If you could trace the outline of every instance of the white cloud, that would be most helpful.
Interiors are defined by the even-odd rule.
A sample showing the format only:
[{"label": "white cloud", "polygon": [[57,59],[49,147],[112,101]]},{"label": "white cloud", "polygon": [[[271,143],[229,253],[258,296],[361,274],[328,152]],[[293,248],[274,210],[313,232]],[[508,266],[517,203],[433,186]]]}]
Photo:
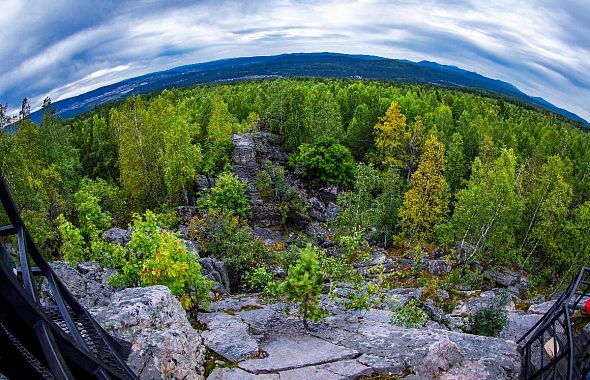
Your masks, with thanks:
[{"label": "white cloud", "polygon": [[329,51],[370,54],[416,60],[428,60],[454,65],[512,83],[530,95],[539,96],[590,119],[590,44],[586,39],[590,32],[590,13],[583,0],[527,2],[474,0],[439,1],[433,0],[404,0],[393,2],[383,0],[311,1],[280,0],[264,2],[248,1],[206,1],[197,3],[161,2],[137,3],[133,1],[76,2],[72,0],[56,0],[41,7],[21,6],[21,2],[12,0],[7,12],[0,16],[0,35],[6,43],[0,47],[0,80],[0,98],[15,104],[25,95],[41,100],[47,93],[57,100],[129,77],[184,64],[247,55],[263,55],[301,51]]}]

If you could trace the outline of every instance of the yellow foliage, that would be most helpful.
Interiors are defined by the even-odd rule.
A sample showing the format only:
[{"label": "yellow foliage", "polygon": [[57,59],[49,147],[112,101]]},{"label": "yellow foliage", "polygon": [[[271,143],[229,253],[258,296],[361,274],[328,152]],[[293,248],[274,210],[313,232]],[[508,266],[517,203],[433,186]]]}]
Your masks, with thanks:
[{"label": "yellow foliage", "polygon": [[375,146],[383,158],[383,164],[400,167],[403,163],[398,154],[401,150],[405,149],[406,131],[406,117],[401,112],[398,103],[394,101],[381,119],[374,127]]},{"label": "yellow foliage", "polygon": [[444,174],[445,168],[444,145],[432,134],[425,143],[425,149],[417,169],[410,179],[411,188],[405,193],[403,205],[400,214],[403,232],[409,239],[409,245],[414,238],[421,239],[427,239],[431,237],[433,227],[440,221],[447,211],[447,186]]}]

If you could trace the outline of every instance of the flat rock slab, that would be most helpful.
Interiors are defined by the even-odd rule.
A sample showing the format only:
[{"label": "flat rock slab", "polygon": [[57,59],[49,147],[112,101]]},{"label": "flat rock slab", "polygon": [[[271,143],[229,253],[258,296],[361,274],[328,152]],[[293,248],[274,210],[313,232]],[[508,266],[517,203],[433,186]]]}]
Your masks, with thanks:
[{"label": "flat rock slab", "polygon": [[202,313],[198,318],[199,322],[206,324],[209,330],[202,333],[204,340],[206,346],[229,361],[235,362],[249,358],[258,354],[259,350],[258,341],[249,333],[249,327],[239,316],[227,314],[222,311],[217,313]]},{"label": "flat rock slab", "polygon": [[239,368],[215,368],[207,378],[207,380],[279,380],[280,378],[278,374],[261,374],[257,375],[249,373]]},{"label": "flat rock slab", "polygon": [[264,373],[274,373],[287,370],[337,361],[342,360],[355,358],[360,354],[357,351],[333,344],[322,339],[307,335],[301,335],[297,336],[278,336],[263,345],[262,348],[269,356],[261,359],[250,359],[239,363],[239,367],[249,372],[257,374]]},{"label": "flat rock slab", "polygon": [[373,369],[364,365],[360,364],[357,360],[351,359],[314,366],[303,367],[286,371],[280,372],[280,380],[296,380],[303,379],[310,380],[314,379],[339,380],[351,380],[363,376],[368,376],[374,373]]}]

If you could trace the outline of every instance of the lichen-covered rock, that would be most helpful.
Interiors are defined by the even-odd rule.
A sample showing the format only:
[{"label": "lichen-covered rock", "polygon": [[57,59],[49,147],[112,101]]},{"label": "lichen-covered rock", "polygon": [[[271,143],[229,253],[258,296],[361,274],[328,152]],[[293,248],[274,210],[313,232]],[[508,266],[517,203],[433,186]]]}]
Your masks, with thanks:
[{"label": "lichen-covered rock", "polygon": [[114,227],[107,230],[103,233],[103,239],[108,242],[117,244],[125,246],[128,244],[131,239],[131,231],[129,230]]},{"label": "lichen-covered rock", "polygon": [[[74,268],[63,262],[56,261],[50,264],[57,276],[64,284],[81,305],[87,308],[108,305],[109,301],[113,294],[113,288],[108,283],[108,278],[113,275],[113,271],[104,269],[96,263],[90,262],[84,262],[80,263]],[[40,287],[40,299],[45,304],[54,304],[53,297],[49,288],[47,281],[43,280]]]},{"label": "lichen-covered rock", "polygon": [[153,286],[142,288],[130,288],[114,293],[109,304],[105,306],[100,306],[90,309],[91,314],[108,332],[132,343],[128,364],[138,375],[142,379],[202,379],[204,372],[203,365],[205,353],[205,349],[202,343],[202,339],[197,330],[193,329],[187,318],[186,313],[178,301],[166,286]]},{"label": "lichen-covered rock", "polygon": [[[459,316],[464,317],[469,316],[474,314],[478,311],[490,305],[494,302],[496,302],[498,296],[501,296],[499,291],[492,290],[479,293],[480,292],[466,292],[466,294],[478,294],[477,296],[469,298],[466,300],[459,303],[451,313],[452,316]],[[508,312],[515,312],[515,305],[512,299],[510,299],[504,308]]]},{"label": "lichen-covered rock", "polygon": [[215,281],[212,289],[215,293],[224,294],[230,294],[230,285],[228,273],[226,268],[223,262],[215,259],[211,257],[205,257],[198,260],[201,266],[201,270],[202,274],[206,276],[210,280]]},{"label": "lichen-covered rock", "polygon": [[[308,380],[331,379],[354,379],[362,376],[387,375],[403,378],[426,379],[438,378],[453,379],[517,379],[520,373],[521,357],[516,344],[507,340],[477,336],[432,328],[408,329],[394,326],[389,323],[391,312],[386,310],[371,310],[361,315],[344,309],[336,304],[329,304],[329,299],[322,299],[330,313],[324,322],[312,325],[309,330],[304,329],[301,322],[293,317],[294,311],[280,304],[266,305],[251,295],[243,299],[235,297],[215,303],[215,313],[203,314],[198,318],[207,324],[208,334],[217,334],[231,330],[230,325],[239,325],[242,332],[247,333],[247,339],[258,344],[261,355],[237,361],[238,369],[222,368],[214,370],[211,379],[304,379]],[[224,334],[227,343],[232,342],[230,334]],[[235,334],[235,341],[241,340],[242,334]],[[228,314],[219,311],[228,306]]]},{"label": "lichen-covered rock", "polygon": [[513,313],[509,313],[506,327],[503,329],[499,335],[500,338],[516,341],[519,339],[527,332],[538,322],[542,315],[538,314]]}]

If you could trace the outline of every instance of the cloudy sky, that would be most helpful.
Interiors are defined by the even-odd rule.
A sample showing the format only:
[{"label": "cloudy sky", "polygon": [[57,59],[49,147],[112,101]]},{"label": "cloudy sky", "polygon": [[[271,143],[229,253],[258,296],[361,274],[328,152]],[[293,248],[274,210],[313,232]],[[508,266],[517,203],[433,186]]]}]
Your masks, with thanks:
[{"label": "cloudy sky", "polygon": [[0,0],[0,101],[16,109],[25,95],[31,99],[33,108],[39,107],[43,98],[48,95],[55,101],[130,77],[185,64],[232,57],[298,52],[326,51],[374,55],[418,61],[427,60],[453,65],[512,83],[529,95],[540,96],[585,118],[590,119],[590,0],[445,0],[403,0],[395,1],[361,0],[319,1],[308,0],[252,1],[138,1],[108,0],[96,1],[74,0]]}]

